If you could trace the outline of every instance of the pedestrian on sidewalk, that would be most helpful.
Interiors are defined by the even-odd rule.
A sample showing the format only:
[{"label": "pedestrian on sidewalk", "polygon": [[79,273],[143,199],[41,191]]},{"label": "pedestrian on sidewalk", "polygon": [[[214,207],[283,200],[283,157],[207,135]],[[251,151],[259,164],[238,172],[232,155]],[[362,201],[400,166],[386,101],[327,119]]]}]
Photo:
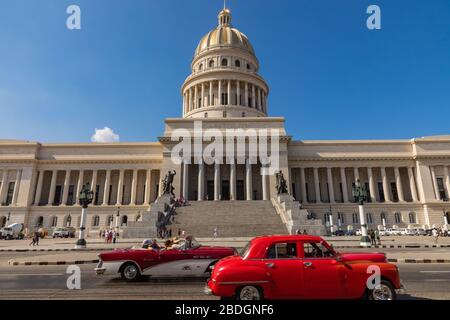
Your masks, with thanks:
[{"label": "pedestrian on sidewalk", "polygon": [[36,244],[36,240],[35,233],[33,233],[32,240],[32,242],[28,245],[31,246],[35,246]]},{"label": "pedestrian on sidewalk", "polygon": [[377,243],[377,245],[381,245],[380,233],[378,229],[376,229],[375,232],[375,236]]},{"label": "pedestrian on sidewalk", "polygon": [[115,243],[116,245],[118,235],[117,231],[113,231],[112,240],[114,245]]},{"label": "pedestrian on sidewalk", "polygon": [[369,235],[371,243],[371,245],[376,245],[375,233],[371,228],[369,231]]},{"label": "pedestrian on sidewalk", "polygon": [[433,228],[432,233],[432,234],[434,238],[434,242],[437,243],[438,243],[439,234],[437,229],[435,228]]},{"label": "pedestrian on sidewalk", "polygon": [[39,246],[39,242],[41,234],[39,232],[35,232],[35,245],[38,246]]},{"label": "pedestrian on sidewalk", "polygon": [[218,235],[218,229],[219,228],[215,227],[213,233],[213,238],[216,239]]}]

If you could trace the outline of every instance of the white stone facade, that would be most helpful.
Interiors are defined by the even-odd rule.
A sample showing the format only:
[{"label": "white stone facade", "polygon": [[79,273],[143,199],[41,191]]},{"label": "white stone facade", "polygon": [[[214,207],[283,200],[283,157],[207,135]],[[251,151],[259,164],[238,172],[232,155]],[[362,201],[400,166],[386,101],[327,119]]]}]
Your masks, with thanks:
[{"label": "white stone facade", "polygon": [[280,169],[284,172],[291,193],[307,210],[325,223],[329,218],[330,208],[332,213],[332,224],[343,228],[359,225],[358,209],[352,198],[352,185],[359,179],[370,191],[370,202],[366,205],[369,227],[384,224],[388,227],[414,225],[423,226],[444,225],[444,214],[450,219],[450,136],[433,137],[405,140],[361,141],[294,141],[285,131],[285,118],[267,117],[269,88],[264,79],[258,74],[259,62],[248,39],[236,29],[231,27],[231,14],[227,8],[219,14],[219,26],[202,38],[192,63],[192,73],[186,80],[181,89],[183,100],[183,118],[166,120],[165,134],[156,143],[64,144],[44,144],[33,142],[0,140],[0,226],[14,222],[23,223],[30,229],[40,226],[50,229],[56,226],[78,226],[82,210],[77,203],[77,196],[83,184],[89,182],[95,192],[94,204],[90,207],[87,227],[92,233],[115,224],[119,212],[119,224],[125,227],[128,222],[138,220],[160,193],[161,180],[168,170],[176,170],[174,185],[176,195],[183,195],[190,201],[236,201],[269,200],[275,197],[275,177],[260,175],[261,163],[247,158],[207,165],[195,154],[187,164],[175,165],[169,156],[175,144],[170,138],[172,131],[181,128],[193,131],[194,121],[201,120],[204,128],[213,128],[223,131],[229,128],[256,129],[275,128],[281,131],[280,152]]}]

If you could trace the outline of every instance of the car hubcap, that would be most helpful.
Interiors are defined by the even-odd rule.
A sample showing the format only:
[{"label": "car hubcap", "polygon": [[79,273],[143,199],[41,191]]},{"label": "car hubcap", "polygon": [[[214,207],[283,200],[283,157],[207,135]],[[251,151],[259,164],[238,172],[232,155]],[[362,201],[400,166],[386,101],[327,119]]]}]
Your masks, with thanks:
[{"label": "car hubcap", "polygon": [[376,300],[393,300],[393,293],[390,287],[386,285],[382,284],[381,283],[379,287],[374,289],[372,294],[375,301]]},{"label": "car hubcap", "polygon": [[130,280],[135,278],[137,274],[137,269],[134,265],[130,265],[126,267],[124,271],[124,274],[127,279],[131,279]]},{"label": "car hubcap", "polygon": [[240,293],[240,300],[260,300],[260,293],[258,289],[252,286],[247,286],[242,289]]}]

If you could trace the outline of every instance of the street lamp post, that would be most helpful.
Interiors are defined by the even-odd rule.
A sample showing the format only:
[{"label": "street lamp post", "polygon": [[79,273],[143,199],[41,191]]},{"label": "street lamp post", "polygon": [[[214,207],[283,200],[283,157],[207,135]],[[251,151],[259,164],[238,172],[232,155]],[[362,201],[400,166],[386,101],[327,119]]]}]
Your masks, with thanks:
[{"label": "street lamp post", "polygon": [[352,191],[354,199],[358,204],[360,220],[361,230],[361,237],[360,244],[361,246],[370,247],[371,245],[370,239],[368,235],[368,233],[365,214],[364,209],[364,203],[367,199],[367,191],[365,187],[360,185],[360,180],[358,180],[354,187]]},{"label": "street lamp post", "polygon": [[90,183],[86,183],[88,184],[84,185],[80,193],[79,198],[79,203],[82,207],[82,210],[80,226],[79,238],[76,244],[75,248],[78,249],[82,248],[86,248],[85,231],[86,222],[89,204],[91,204],[93,200],[93,192],[90,187]]},{"label": "street lamp post", "polygon": [[330,207],[329,215],[330,231],[332,236],[335,230],[332,211],[331,205]]},{"label": "street lamp post", "polygon": [[115,225],[116,233],[120,232],[119,231],[119,227],[120,211],[120,207],[118,207],[118,210],[116,216],[116,221]]}]

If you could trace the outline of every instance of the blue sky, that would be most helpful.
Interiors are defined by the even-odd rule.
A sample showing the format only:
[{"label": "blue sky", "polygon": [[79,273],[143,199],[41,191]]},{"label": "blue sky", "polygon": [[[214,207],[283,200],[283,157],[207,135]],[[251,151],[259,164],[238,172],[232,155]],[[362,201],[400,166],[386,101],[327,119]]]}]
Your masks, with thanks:
[{"label": "blue sky", "polygon": [[[96,128],[111,127],[119,135],[121,141],[153,141],[164,132],[163,118],[180,116],[182,110],[180,86],[190,71],[190,62],[199,39],[217,24],[216,16],[222,5],[222,0],[38,0],[1,0],[0,6],[0,139],[21,139],[45,142],[88,142]],[[286,116],[288,133],[296,139],[391,139],[450,134],[450,0],[341,0],[228,0],[233,15],[233,24],[250,38],[261,64],[261,73],[270,85],[269,110],[270,116]],[[82,11],[82,31],[69,31],[66,27],[66,8],[71,4],[78,4]],[[371,31],[366,28],[366,9],[371,4],[380,5],[382,12],[382,31]]]}]

